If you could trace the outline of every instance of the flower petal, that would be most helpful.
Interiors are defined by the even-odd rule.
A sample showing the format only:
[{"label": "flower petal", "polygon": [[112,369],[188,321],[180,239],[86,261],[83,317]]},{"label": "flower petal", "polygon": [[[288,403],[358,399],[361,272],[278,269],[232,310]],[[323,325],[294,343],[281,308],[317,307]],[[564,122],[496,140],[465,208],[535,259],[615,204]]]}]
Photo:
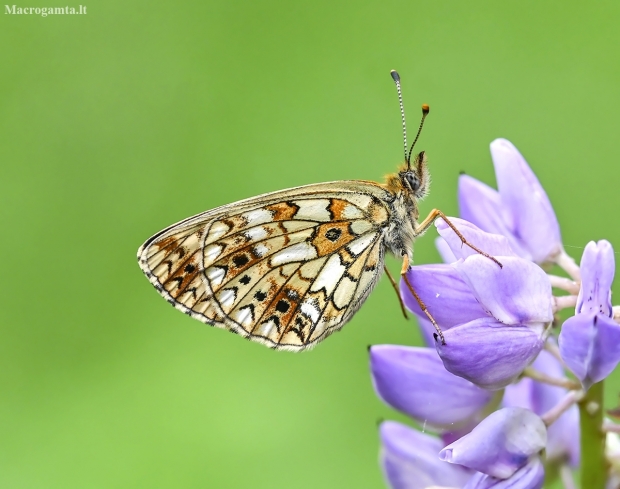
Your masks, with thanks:
[{"label": "flower petal", "polygon": [[513,407],[493,412],[468,434],[440,451],[439,456],[442,460],[461,465],[500,479],[507,479],[524,466],[545,447],[547,437],[546,428],[542,420],[533,412],[523,408]]},{"label": "flower petal", "polygon": [[420,329],[421,334],[425,344],[430,347],[434,348],[435,344],[435,339],[434,337],[437,332],[435,328],[426,315],[418,315],[416,312],[416,318],[418,322]]},{"label": "flower petal", "polygon": [[540,183],[523,157],[513,144],[504,139],[497,139],[492,142],[490,147],[495,170],[498,187],[502,202],[512,215],[514,234],[521,239],[525,247],[537,263],[552,261],[562,250],[560,231],[558,222],[548,197]]},{"label": "flower petal", "polygon": [[504,235],[503,231],[506,227],[505,220],[501,210],[501,199],[499,194],[496,190],[476,179],[466,174],[461,174],[458,181],[459,214],[461,219],[471,222],[481,229],[487,232]]},{"label": "flower petal", "polygon": [[511,257],[497,257],[502,264],[502,268],[484,256],[474,255],[463,261],[456,262],[453,266],[460,272],[462,277],[470,286],[473,293],[481,304],[494,318],[505,324],[525,324],[532,326],[551,322],[553,318],[551,285],[548,277],[540,267],[533,263],[521,258]]},{"label": "flower petal", "polygon": [[390,406],[432,427],[453,430],[478,414],[492,400],[492,393],[484,390],[464,379],[446,371],[435,350],[430,348],[410,347],[390,345],[377,345],[370,348],[370,364],[374,386],[378,396]]},{"label": "flower petal", "polygon": [[614,278],[615,266],[614,252],[610,243],[604,239],[596,243],[592,241],[588,243],[584,250],[581,261],[581,272],[582,284],[576,308],[576,312],[599,312],[607,316],[612,316],[611,292],[611,286]]},{"label": "flower petal", "polygon": [[[441,264],[415,266],[407,273],[407,277],[413,288],[420,297],[439,325],[443,329],[448,329],[452,326],[487,316],[485,312],[480,306],[471,291],[469,286],[464,282],[460,275],[451,265]],[[426,317],[415,298],[411,294],[406,284],[401,280],[400,288],[402,297],[408,309],[420,316]]]},{"label": "flower petal", "polygon": [[[580,457],[580,443],[579,412],[577,406],[573,405],[552,424],[547,429],[548,438],[546,450],[547,461],[563,461],[567,459],[573,468],[578,466]],[[503,405],[507,407],[511,406],[527,408],[531,410],[540,416],[547,412],[556,405],[569,392],[565,388],[554,386],[528,378],[523,378],[518,383],[507,386],[505,390]],[[532,364],[532,367],[538,371],[555,378],[564,378],[564,370],[559,361],[547,351],[543,350]]]},{"label": "flower petal", "polygon": [[508,479],[499,479],[479,472],[474,475],[462,489],[539,489],[543,487],[545,474],[544,467],[539,457],[534,457],[528,464],[521,468]]},{"label": "flower petal", "polygon": [[467,175],[460,175],[458,184],[459,212],[461,219],[471,222],[484,231],[503,236],[507,239],[510,247],[519,257],[532,260],[528,250],[524,248],[520,239],[513,234],[512,221],[512,215],[504,209],[499,193],[485,184]]},{"label": "flower petal", "polygon": [[558,339],[561,355],[567,366],[581,382],[585,389],[604,379],[613,371],[620,361],[620,326],[612,319],[602,314],[592,313],[581,313],[566,320],[563,325]]},{"label": "flower petal", "polygon": [[[491,256],[499,255],[504,256],[517,256],[511,248],[506,238],[497,234],[486,233],[473,224],[465,220],[453,217],[447,217],[450,221],[464,237],[468,242]],[[445,239],[456,258],[465,258],[472,255],[477,255],[478,253],[470,247],[463,244],[462,240],[446,222],[444,219],[437,219],[435,225],[439,234]]]},{"label": "flower petal", "polygon": [[436,341],[436,348],[446,369],[457,376],[462,377],[485,389],[496,390],[504,387],[516,380],[521,373],[536,357],[543,347],[544,339],[531,328],[523,326],[510,326],[502,324],[492,318],[483,318],[451,328],[443,333],[447,344]]},{"label": "flower petal", "polygon": [[462,487],[470,476],[470,472],[460,466],[447,464],[438,459],[437,454],[443,445],[440,440],[396,422],[386,421],[381,424],[380,429],[381,446],[380,461],[386,481],[394,489],[423,489],[434,485]]},{"label": "flower petal", "polygon": [[440,236],[435,239],[435,245],[444,263],[451,263],[457,261],[457,259],[451,250],[447,242]]}]

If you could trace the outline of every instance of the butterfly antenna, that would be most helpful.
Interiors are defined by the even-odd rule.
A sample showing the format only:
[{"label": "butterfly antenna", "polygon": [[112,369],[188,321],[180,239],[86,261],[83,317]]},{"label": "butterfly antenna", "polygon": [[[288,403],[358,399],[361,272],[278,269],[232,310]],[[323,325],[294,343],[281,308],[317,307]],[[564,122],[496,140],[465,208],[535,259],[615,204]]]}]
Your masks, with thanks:
[{"label": "butterfly antenna", "polygon": [[409,167],[410,167],[409,159],[407,157],[407,148],[408,150],[406,128],[405,115],[401,89],[400,78],[399,74],[395,70],[391,70],[390,74],[394,81],[396,85],[401,113],[403,130],[404,146],[404,153],[405,159]]},{"label": "butterfly antenna", "polygon": [[406,154],[406,160],[409,165],[410,165],[410,160],[413,148],[415,145],[421,133],[424,123],[425,119],[428,114],[430,110],[429,105],[423,103],[422,108],[422,116],[418,131],[409,151],[407,156]]}]

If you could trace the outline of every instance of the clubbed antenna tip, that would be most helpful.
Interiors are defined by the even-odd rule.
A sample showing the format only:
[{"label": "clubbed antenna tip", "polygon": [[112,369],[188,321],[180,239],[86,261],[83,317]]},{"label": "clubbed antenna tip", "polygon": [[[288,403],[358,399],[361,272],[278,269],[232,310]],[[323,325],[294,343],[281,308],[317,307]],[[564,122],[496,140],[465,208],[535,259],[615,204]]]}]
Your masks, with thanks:
[{"label": "clubbed antenna tip", "polygon": [[400,82],[400,77],[397,71],[395,70],[391,70],[390,74],[395,82]]}]

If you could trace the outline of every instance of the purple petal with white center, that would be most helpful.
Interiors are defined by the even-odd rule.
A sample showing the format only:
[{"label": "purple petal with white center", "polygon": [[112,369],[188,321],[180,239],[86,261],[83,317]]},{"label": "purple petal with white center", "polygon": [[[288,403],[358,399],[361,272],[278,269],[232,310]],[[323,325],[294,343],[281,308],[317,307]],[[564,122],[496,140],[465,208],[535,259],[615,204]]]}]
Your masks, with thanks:
[{"label": "purple petal with white center", "polygon": [[430,486],[462,487],[470,477],[471,472],[457,465],[447,464],[438,459],[437,454],[443,445],[439,439],[422,433],[396,422],[386,421],[381,424],[380,429],[381,446],[380,461],[386,481],[392,489],[424,489]]},{"label": "purple petal with white center", "polygon": [[613,371],[620,361],[620,326],[613,319],[599,313],[581,313],[566,320],[563,325],[558,339],[561,355],[567,366],[581,382],[585,389],[589,389],[591,385],[604,379]]},{"label": "purple petal with white center", "polygon": [[457,376],[465,378],[480,387],[491,390],[501,389],[516,380],[521,373],[539,354],[544,344],[544,338],[531,328],[520,325],[515,326],[505,325],[492,318],[482,318],[444,331],[445,346],[438,340],[435,345],[446,369]]},{"label": "purple petal with white center", "polygon": [[[547,460],[557,460],[561,461],[568,460],[571,466],[575,467],[579,466],[580,452],[579,412],[577,406],[573,405],[552,424],[547,429],[548,437],[546,451]],[[518,383],[507,386],[504,395],[503,405],[507,407],[520,407],[529,409],[541,416],[555,406],[569,392],[565,388],[554,386],[528,378],[523,378]],[[532,364],[533,369],[556,378],[564,378],[563,368],[559,361],[547,351],[543,350]]]},{"label": "purple petal with white center", "polygon": [[506,237],[512,250],[519,256],[526,259],[532,259],[529,251],[524,248],[520,240],[513,234],[512,221],[512,215],[506,211],[502,204],[500,194],[495,190],[483,183],[467,175],[460,175],[458,184],[459,212],[461,219],[471,222],[484,231]]},{"label": "purple petal with white center", "polygon": [[508,479],[499,479],[479,472],[474,475],[462,489],[539,489],[543,487],[545,474],[544,467],[539,457],[535,457],[528,464],[521,468]]},{"label": "purple petal with white center", "polygon": [[465,281],[469,284],[474,295],[485,309],[496,319],[505,324],[523,324],[540,327],[553,320],[551,284],[548,277],[540,267],[533,263],[521,258],[506,256],[496,257],[502,264],[502,268],[484,256],[474,255],[463,261],[456,262],[453,266],[457,269]]},{"label": "purple petal with white center", "polygon": [[589,312],[597,312],[610,317],[612,316],[611,289],[615,271],[615,261],[613,248],[607,240],[602,240],[597,243],[592,241],[588,243],[584,250],[581,261],[581,272],[582,284],[576,308],[576,313]]},{"label": "purple petal with white center", "polygon": [[512,216],[514,235],[519,238],[530,253],[534,261],[540,263],[553,260],[562,250],[560,230],[558,222],[548,197],[537,178],[523,157],[513,144],[504,139],[496,139],[490,146],[501,201],[510,212]]},{"label": "purple petal with white center", "polygon": [[[450,221],[469,243],[475,246],[479,249],[492,256],[498,255],[503,256],[517,256],[511,248],[506,238],[497,234],[493,234],[483,231],[473,224],[465,220],[453,217],[447,217]],[[454,231],[444,220],[440,218],[435,223],[438,233],[445,239],[456,258],[466,258],[472,255],[477,255],[478,253],[470,247],[464,244]]]},{"label": "purple petal with white center", "polygon": [[543,421],[533,412],[523,408],[513,407],[499,410],[492,413],[486,418],[467,435],[447,446],[439,452],[440,459],[455,464],[461,465],[500,479],[507,479],[524,466],[545,447],[547,438],[546,429]]},{"label": "purple petal with white center", "polygon": [[463,426],[489,404],[493,396],[491,392],[483,390],[470,382],[446,371],[435,350],[430,348],[410,347],[391,345],[377,345],[370,348],[370,364],[374,387],[377,394],[385,403],[421,422],[440,430],[453,429]]},{"label": "purple petal with white center", "polygon": [[[407,277],[413,288],[420,297],[435,320],[442,329],[448,329],[452,326],[487,316],[485,312],[477,302],[468,285],[463,280],[458,272],[451,265],[441,264],[414,266],[407,273]],[[400,288],[405,305],[417,315],[426,317],[415,298],[413,297],[404,281],[401,281]]]}]

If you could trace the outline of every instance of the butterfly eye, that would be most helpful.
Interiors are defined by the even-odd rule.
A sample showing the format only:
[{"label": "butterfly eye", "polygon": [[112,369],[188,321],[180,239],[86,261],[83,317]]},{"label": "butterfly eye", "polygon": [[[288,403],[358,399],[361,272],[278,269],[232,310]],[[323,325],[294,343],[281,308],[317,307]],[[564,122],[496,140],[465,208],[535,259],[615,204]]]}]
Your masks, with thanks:
[{"label": "butterfly eye", "polygon": [[418,177],[415,173],[411,172],[404,173],[404,177],[408,185],[411,189],[412,191],[416,192],[420,187],[420,182]]}]

